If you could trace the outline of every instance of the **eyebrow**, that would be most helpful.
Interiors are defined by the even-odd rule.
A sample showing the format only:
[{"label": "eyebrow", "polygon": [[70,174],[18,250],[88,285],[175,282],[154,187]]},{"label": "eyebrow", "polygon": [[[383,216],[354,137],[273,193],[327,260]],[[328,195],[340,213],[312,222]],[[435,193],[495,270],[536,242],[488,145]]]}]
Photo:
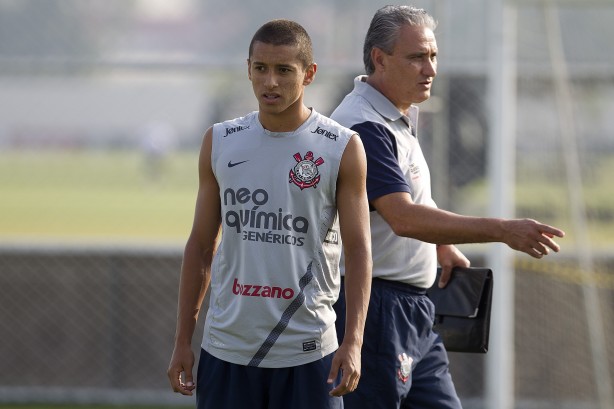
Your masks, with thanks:
[{"label": "eyebrow", "polygon": [[432,50],[421,50],[407,53],[406,55],[409,57],[422,57],[428,55],[436,55],[438,52],[437,48]]},{"label": "eyebrow", "polygon": [[299,65],[287,64],[289,63],[270,64],[265,62],[259,61],[252,61],[253,66],[254,65],[257,65],[272,66],[276,68],[284,68],[293,69],[297,67]]}]

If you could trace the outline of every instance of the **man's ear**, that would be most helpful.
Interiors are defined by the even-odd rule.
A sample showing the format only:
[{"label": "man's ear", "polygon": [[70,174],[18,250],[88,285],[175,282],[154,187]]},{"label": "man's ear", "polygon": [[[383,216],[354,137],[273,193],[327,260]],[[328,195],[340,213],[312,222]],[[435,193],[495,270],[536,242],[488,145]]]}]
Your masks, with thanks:
[{"label": "man's ear", "polygon": [[385,68],[386,64],[385,63],[385,58],[387,55],[382,49],[375,47],[373,47],[371,51],[371,59],[374,66],[375,71],[381,70]]},{"label": "man's ear", "polygon": [[317,70],[317,64],[314,62],[306,69],[304,78],[303,85],[307,86],[308,85],[315,79],[315,75]]},{"label": "man's ear", "polygon": [[251,62],[249,57],[247,60],[248,77],[248,78],[251,82]]}]

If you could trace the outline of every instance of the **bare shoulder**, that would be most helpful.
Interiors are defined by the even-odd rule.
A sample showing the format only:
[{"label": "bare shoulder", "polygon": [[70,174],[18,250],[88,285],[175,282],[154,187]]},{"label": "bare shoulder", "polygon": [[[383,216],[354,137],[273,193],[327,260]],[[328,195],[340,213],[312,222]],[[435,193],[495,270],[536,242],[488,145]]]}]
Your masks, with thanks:
[{"label": "bare shoulder", "polygon": [[346,147],[342,157],[339,170],[338,187],[347,187],[357,194],[361,195],[366,194],[366,184],[367,164],[365,150],[359,136],[355,133],[350,139]]},{"label": "bare shoulder", "polygon": [[213,126],[210,126],[205,132],[203,136],[201,148],[201,151],[207,147],[209,148],[209,152],[211,150],[213,134]]},{"label": "bare shoulder", "polygon": [[350,138],[341,158],[341,167],[343,168],[348,161],[354,166],[364,164],[366,167],[367,160],[365,152],[365,148],[358,134],[353,134]]},{"label": "bare shoulder", "polygon": [[211,161],[213,138],[213,127],[209,127],[204,134],[200,151],[199,160],[199,174],[202,182],[205,176],[212,174],[212,166]]}]

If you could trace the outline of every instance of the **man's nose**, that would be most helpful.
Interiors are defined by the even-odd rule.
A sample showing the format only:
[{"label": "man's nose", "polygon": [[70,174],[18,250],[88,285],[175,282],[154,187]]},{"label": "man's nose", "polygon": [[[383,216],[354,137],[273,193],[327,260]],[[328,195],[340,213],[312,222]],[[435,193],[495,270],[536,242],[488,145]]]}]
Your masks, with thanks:
[{"label": "man's nose", "polygon": [[272,72],[271,72],[267,74],[265,80],[265,86],[268,88],[273,88],[277,86],[278,84],[277,76]]},{"label": "man's nose", "polygon": [[435,77],[437,74],[437,62],[434,60],[428,59],[426,63],[423,66],[423,73],[428,76],[431,77]]}]

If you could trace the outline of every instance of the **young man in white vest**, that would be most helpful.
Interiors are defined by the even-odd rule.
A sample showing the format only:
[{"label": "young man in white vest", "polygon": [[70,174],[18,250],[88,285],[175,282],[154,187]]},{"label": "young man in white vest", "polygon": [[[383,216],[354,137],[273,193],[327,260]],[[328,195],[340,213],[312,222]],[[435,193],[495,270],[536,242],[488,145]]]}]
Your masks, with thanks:
[{"label": "young man in white vest", "polygon": [[[360,353],[371,282],[371,259],[366,182],[366,157],[361,141],[357,134],[303,105],[304,88],[314,80],[317,68],[312,58],[312,44],[304,28],[291,20],[274,20],[262,26],[255,34],[249,47],[248,74],[260,109],[242,117],[214,125],[206,131],[199,160],[199,186],[193,227],[185,248],[181,273],[175,346],[168,372],[173,391],[190,396],[196,388],[197,408],[319,409],[344,407],[341,396],[355,390],[360,376]],[[347,311],[344,342],[338,345],[333,306],[339,295],[342,237],[346,270],[345,284]],[[194,357],[190,344],[204,295],[209,286],[211,291],[196,381],[193,376]]]}]

